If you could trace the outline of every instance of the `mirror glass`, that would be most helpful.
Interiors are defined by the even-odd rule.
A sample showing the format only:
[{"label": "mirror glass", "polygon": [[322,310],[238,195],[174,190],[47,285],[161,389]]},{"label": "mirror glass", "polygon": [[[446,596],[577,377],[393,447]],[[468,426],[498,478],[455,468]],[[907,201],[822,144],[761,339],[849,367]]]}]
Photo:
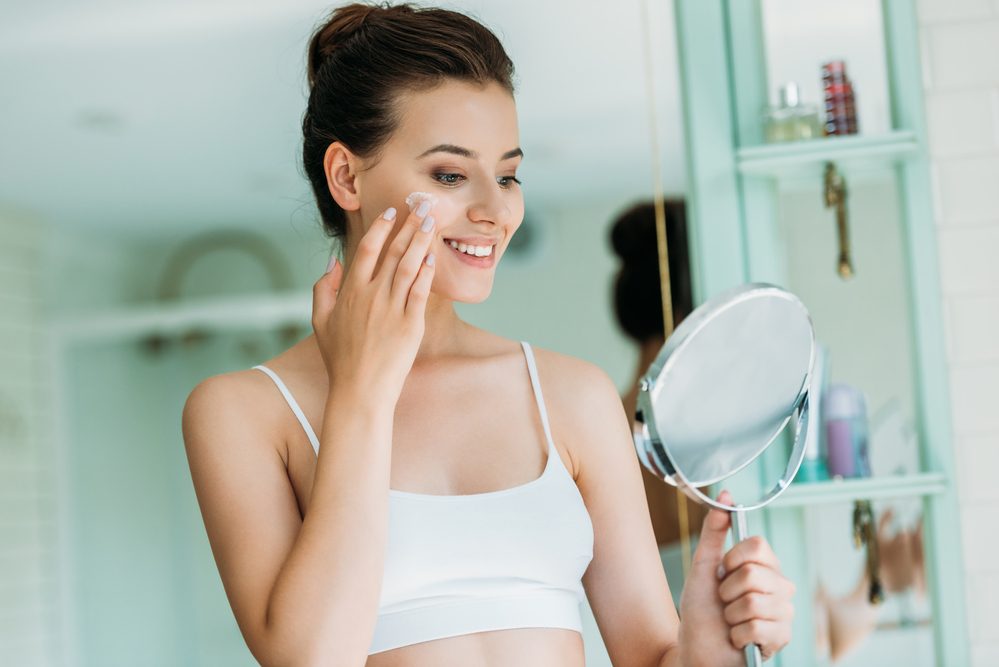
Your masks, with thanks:
[{"label": "mirror glass", "polygon": [[[0,645],[12,665],[59,665],[59,651],[85,665],[133,664],[140,654],[148,667],[255,665],[230,611],[194,496],[181,435],[180,412],[188,392],[206,376],[249,368],[310,334],[311,287],[326,265],[331,245],[319,228],[313,196],[299,164],[307,40],[315,23],[341,2],[310,0],[132,2],[103,0],[85,5],[63,2],[0,4],[0,72],[5,84],[0,196],[0,295],[14,294],[3,305],[5,378],[0,389],[0,455],[6,531],[0,551],[6,585],[0,587]],[[609,371],[623,395],[635,384],[639,353],[614,322],[610,287],[618,261],[608,243],[608,228],[619,211],[652,195],[653,177],[646,67],[652,66],[665,194],[682,199],[685,179],[672,2],[641,3],[553,2],[454,0],[436,4],[471,14],[496,32],[514,62],[526,213],[486,302],[456,306],[464,320],[494,333],[586,359]],[[583,615],[587,665],[610,665],[592,615]],[[196,258],[183,247],[203,248],[224,231],[225,244]],[[179,256],[194,260],[182,274],[168,268]],[[176,300],[162,299],[165,284],[176,287]]]},{"label": "mirror glass", "polygon": [[772,107],[781,105],[781,89],[789,83],[797,84],[801,105],[818,109],[821,122],[826,120],[826,82],[823,78],[823,65],[832,61],[842,61],[846,78],[852,89],[857,133],[867,136],[882,135],[892,130],[889,88],[887,75],[885,42],[881,0],[848,0],[832,3],[815,0],[759,0],[761,4],[769,100]]},{"label": "mirror glass", "polygon": [[652,423],[675,468],[695,487],[711,485],[736,473],[762,454],[791,418],[807,386],[813,352],[813,335],[810,320],[800,301],[782,290],[760,286],[743,288],[701,306],[677,328],[652,370],[653,386],[649,400]]}]

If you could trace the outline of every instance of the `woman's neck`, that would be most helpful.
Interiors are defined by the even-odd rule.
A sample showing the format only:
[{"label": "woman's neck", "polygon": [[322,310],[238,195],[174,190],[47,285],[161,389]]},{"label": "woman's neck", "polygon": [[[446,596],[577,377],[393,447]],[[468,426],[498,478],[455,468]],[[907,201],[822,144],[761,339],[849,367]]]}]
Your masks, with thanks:
[{"label": "woman's neck", "polygon": [[431,293],[428,298],[424,319],[425,323],[424,333],[416,357],[415,364],[450,354],[453,354],[461,348],[464,337],[469,331],[469,325],[459,318],[454,307],[454,301]]}]

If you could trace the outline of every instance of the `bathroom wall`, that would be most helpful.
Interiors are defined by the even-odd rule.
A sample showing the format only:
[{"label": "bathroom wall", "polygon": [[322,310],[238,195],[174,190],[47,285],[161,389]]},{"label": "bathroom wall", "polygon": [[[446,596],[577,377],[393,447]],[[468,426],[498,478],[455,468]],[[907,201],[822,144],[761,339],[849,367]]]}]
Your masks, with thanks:
[{"label": "bathroom wall", "polygon": [[46,372],[46,341],[42,318],[42,289],[44,229],[35,219],[16,211],[0,211],[0,386],[0,574],[0,665],[55,665],[62,654],[58,544],[57,481],[52,460],[55,453],[52,430],[51,384]]},{"label": "bathroom wall", "polygon": [[999,489],[994,476],[999,467],[999,286],[999,61],[995,50],[999,44],[999,0],[922,0],[918,1],[929,139],[933,165],[940,264],[949,360],[954,439],[958,469],[967,589],[966,594],[974,666],[985,667],[999,664],[999,572],[999,533],[995,529],[999,515]]}]

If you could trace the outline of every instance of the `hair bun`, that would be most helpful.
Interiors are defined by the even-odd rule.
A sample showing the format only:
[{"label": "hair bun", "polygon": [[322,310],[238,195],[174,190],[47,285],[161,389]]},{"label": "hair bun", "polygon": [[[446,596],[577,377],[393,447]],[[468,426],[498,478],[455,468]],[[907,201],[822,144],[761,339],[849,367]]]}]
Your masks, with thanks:
[{"label": "hair bun", "polygon": [[315,31],[309,45],[307,70],[309,85],[313,86],[321,67],[333,53],[362,31],[372,13],[387,11],[384,7],[360,3],[354,3],[333,9],[323,26]]},{"label": "hair bun", "polygon": [[657,258],[658,254],[657,235],[655,227],[654,208],[651,204],[638,204],[622,214],[612,228],[610,238],[613,249],[618,256],[627,263]]}]

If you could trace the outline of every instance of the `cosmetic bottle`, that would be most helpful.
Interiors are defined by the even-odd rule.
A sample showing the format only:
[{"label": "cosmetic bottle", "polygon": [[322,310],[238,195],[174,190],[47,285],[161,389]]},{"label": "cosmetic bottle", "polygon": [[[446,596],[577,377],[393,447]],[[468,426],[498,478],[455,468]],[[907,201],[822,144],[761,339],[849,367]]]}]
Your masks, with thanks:
[{"label": "cosmetic bottle", "polygon": [[801,102],[797,83],[789,82],[780,89],[780,105],[768,110],[765,120],[765,131],[766,141],[770,143],[779,142],[804,140],[822,136],[822,130],[817,108],[811,105],[806,105]]},{"label": "cosmetic bottle", "polygon": [[858,127],[855,98],[852,83],[846,73],[845,61],[840,60],[834,60],[822,64],[822,79],[825,117],[824,132],[825,136],[858,134]]},{"label": "cosmetic bottle", "polygon": [[824,453],[826,449],[821,406],[828,387],[829,369],[829,356],[827,348],[822,344],[818,344],[809,388],[809,406],[810,413],[806,435],[806,440],[802,462],[794,481],[804,483],[822,481],[829,479]]},{"label": "cosmetic bottle", "polygon": [[827,467],[829,475],[834,478],[870,477],[868,450],[868,425],[866,403],[863,393],[854,387],[844,384],[832,384],[824,396],[822,409],[826,444]]}]

